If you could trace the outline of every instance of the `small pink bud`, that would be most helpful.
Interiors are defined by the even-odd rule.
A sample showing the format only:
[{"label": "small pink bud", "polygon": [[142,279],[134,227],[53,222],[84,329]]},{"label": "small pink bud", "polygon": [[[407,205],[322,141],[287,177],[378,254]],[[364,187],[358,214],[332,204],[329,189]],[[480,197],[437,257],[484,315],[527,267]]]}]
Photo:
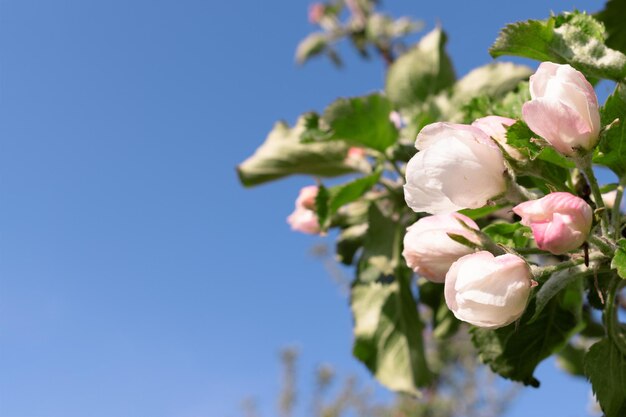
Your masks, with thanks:
[{"label": "small pink bud", "polygon": [[517,149],[507,144],[506,137],[506,127],[513,125],[517,121],[511,118],[496,116],[487,116],[473,121],[472,126],[479,128],[493,139],[513,158],[517,160],[522,160],[523,156]]},{"label": "small pink bud", "polygon": [[572,155],[577,148],[590,150],[598,143],[600,128],[600,117],[597,97],[592,85],[587,81],[583,74],[568,65],[561,65],[550,62],[542,62],[535,74],[530,77],[530,87],[531,101],[525,103],[522,108],[523,118],[532,131],[540,135],[558,151],[565,155]]},{"label": "small pink bud", "polygon": [[315,201],[318,191],[318,186],[308,186],[303,188],[302,188],[297,199],[296,199],[294,212],[287,218],[287,222],[291,225],[292,230],[310,234],[316,234],[320,233],[320,229],[318,219],[315,210]]},{"label": "small pink bud", "polygon": [[357,147],[350,147],[347,154],[347,158],[353,160],[357,160],[361,159],[365,157],[365,151],[363,148]]},{"label": "small pink bud", "polygon": [[522,203],[513,208],[514,212],[522,217],[521,223],[531,228],[538,247],[557,255],[576,249],[583,244],[590,232],[593,216],[592,209],[583,199],[566,192],[555,192],[537,200],[533,200]]},{"label": "small pink bud", "polygon": [[447,272],[451,264],[461,257],[475,251],[471,248],[455,241],[449,237],[448,233],[460,235],[475,243],[479,243],[475,235],[461,224],[459,220],[463,221],[468,227],[479,230],[477,224],[469,218],[459,213],[435,215],[422,218],[408,228],[404,238],[404,249],[402,254],[408,266],[421,276],[431,281],[440,283],[444,281]]},{"label": "small pink bud", "polygon": [[325,13],[325,8],[324,4],[320,3],[315,3],[311,5],[310,5],[308,13],[308,19],[310,23],[315,24],[319,23],[323,17]]}]

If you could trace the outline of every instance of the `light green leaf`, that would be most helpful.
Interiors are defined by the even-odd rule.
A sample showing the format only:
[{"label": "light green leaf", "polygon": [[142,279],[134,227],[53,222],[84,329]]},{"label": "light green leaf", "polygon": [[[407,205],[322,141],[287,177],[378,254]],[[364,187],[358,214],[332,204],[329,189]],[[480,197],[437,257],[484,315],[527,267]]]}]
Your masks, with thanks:
[{"label": "light green leaf", "polygon": [[446,35],[439,27],[424,36],[416,46],[398,58],[389,68],[386,81],[385,91],[390,100],[398,107],[410,107],[419,104],[427,97],[435,94],[451,86],[455,80],[454,70],[451,61],[445,51]]},{"label": "light green leaf", "polygon": [[537,319],[531,322],[535,308],[534,301],[531,302],[526,311],[518,323],[513,323],[505,327],[494,330],[479,328],[472,328],[472,339],[482,361],[490,366],[493,371],[508,379],[519,381],[527,385],[538,387],[540,382],[533,375],[536,367],[540,362],[562,348],[573,334],[580,330],[580,311],[574,311],[564,308],[558,298],[554,298],[543,310]]},{"label": "light green leaf", "polygon": [[419,396],[418,388],[428,386],[433,378],[426,362],[422,338],[423,324],[420,319],[417,307],[408,283],[408,277],[396,277],[395,281],[389,284],[374,282],[364,283],[359,281],[352,287],[351,305],[354,318],[354,340],[353,354],[366,365],[380,383],[392,390]]},{"label": "light green leaf", "polygon": [[364,241],[363,252],[360,258],[357,270],[357,275],[361,281],[373,281],[377,280],[382,276],[388,276],[392,275],[396,266],[393,261],[394,257],[394,245],[404,234],[405,230],[400,224],[395,222],[383,213],[376,203],[372,203],[369,208],[368,215],[368,222],[369,226]]},{"label": "light green leaf", "polygon": [[502,209],[502,208],[507,207],[507,204],[497,204],[493,205],[489,205],[484,207],[473,209],[463,209],[458,212],[474,220],[487,216],[490,214]]},{"label": "light green leaf", "polygon": [[621,239],[616,243],[618,243],[618,247],[612,260],[611,265],[611,269],[616,269],[618,274],[622,279],[626,279],[626,239]]},{"label": "light green leaf", "polygon": [[510,24],[505,27],[490,50],[492,56],[512,55],[525,57],[542,61],[550,61],[563,64],[567,63],[591,77],[611,79],[618,81],[626,77],[626,56],[622,53],[604,46],[604,29],[601,23],[597,22],[592,16],[577,12],[573,12],[557,16],[553,16],[544,21],[532,20]]},{"label": "light green leaf", "polygon": [[328,39],[326,34],[322,32],[318,32],[314,33],[311,33],[300,42],[297,47],[295,57],[297,63],[302,64],[313,57],[321,54],[325,51],[328,44]]},{"label": "light green leaf", "polygon": [[530,230],[526,227],[518,223],[495,222],[482,229],[482,232],[486,234],[496,243],[512,247],[522,248],[526,246],[530,240],[528,236]]},{"label": "light green leaf", "polygon": [[345,143],[337,142],[310,143],[304,144],[300,142],[300,137],[305,130],[304,119],[300,118],[295,127],[291,129],[285,122],[277,122],[263,144],[258,148],[254,154],[236,168],[241,182],[244,186],[253,186],[294,174],[303,174],[330,177],[353,172],[354,168],[345,163],[348,147]]},{"label": "light green leaf", "polygon": [[324,230],[328,227],[330,221],[335,213],[343,206],[356,200],[362,196],[374,186],[380,178],[381,172],[379,171],[373,174],[360,178],[354,180],[347,183],[325,189],[324,193],[318,192],[316,199],[316,210],[321,228]]},{"label": "light green leaf", "polygon": [[392,110],[392,106],[388,99],[378,94],[373,94],[368,96],[336,100],[324,112],[323,119],[329,126],[332,132],[331,140],[342,140],[356,145],[371,148],[383,152],[390,146],[396,143],[398,136],[398,131],[389,119],[389,115]]},{"label": "light green leaf", "polygon": [[584,359],[584,371],[591,383],[593,391],[606,417],[622,417],[626,415],[626,358],[615,345],[610,340],[606,338],[592,345]]},{"label": "light green leaf", "polygon": [[602,134],[598,148],[599,152],[594,158],[594,162],[609,167],[621,178],[626,177],[626,85],[623,83],[618,83],[613,93],[608,98],[601,110],[601,117],[602,125],[606,126],[618,118],[620,123],[616,126],[613,126]]}]

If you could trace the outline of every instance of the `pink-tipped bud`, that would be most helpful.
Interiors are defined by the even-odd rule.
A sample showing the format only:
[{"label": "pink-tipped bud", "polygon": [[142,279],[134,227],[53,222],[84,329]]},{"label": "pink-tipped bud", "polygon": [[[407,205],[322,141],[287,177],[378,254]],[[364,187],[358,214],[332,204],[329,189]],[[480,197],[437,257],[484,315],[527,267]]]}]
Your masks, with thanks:
[{"label": "pink-tipped bud", "polygon": [[517,149],[507,144],[506,135],[506,127],[513,125],[517,121],[511,118],[496,116],[487,116],[473,121],[472,126],[477,127],[488,135],[494,140],[513,158],[517,160],[522,160],[523,156]]},{"label": "pink-tipped bud", "polygon": [[325,8],[324,4],[320,3],[315,3],[311,5],[310,6],[308,12],[308,19],[310,23],[315,24],[319,23],[323,17],[325,13]]},{"label": "pink-tipped bud", "polygon": [[589,235],[592,224],[593,216],[592,208],[582,199],[567,192],[555,192],[537,200],[533,200],[522,203],[513,208],[514,212],[522,218],[521,223],[531,228],[538,248],[548,251],[554,254],[562,254],[575,249],[582,245]]},{"label": "pink-tipped bud", "polygon": [[597,97],[592,85],[587,81],[583,74],[568,65],[561,65],[549,62],[542,62],[535,74],[530,77],[530,87],[531,101],[524,104],[522,110],[523,118],[532,131],[543,137],[547,141],[558,151],[566,155],[573,155],[576,148],[590,150],[598,143],[601,124]]},{"label": "pink-tipped bud", "polygon": [[315,201],[318,191],[318,186],[308,186],[303,188],[302,188],[297,199],[296,199],[294,212],[287,218],[287,222],[291,225],[292,230],[310,234],[318,234],[320,230],[318,219],[315,210]]},{"label": "pink-tipped bud", "polygon": [[461,257],[475,251],[471,248],[453,240],[447,233],[460,235],[475,243],[479,243],[476,235],[462,225],[459,220],[464,222],[471,229],[480,230],[475,222],[466,216],[459,213],[435,215],[422,218],[408,228],[404,238],[404,249],[402,254],[408,266],[421,276],[431,281],[440,283],[444,281],[446,274],[452,263]]}]

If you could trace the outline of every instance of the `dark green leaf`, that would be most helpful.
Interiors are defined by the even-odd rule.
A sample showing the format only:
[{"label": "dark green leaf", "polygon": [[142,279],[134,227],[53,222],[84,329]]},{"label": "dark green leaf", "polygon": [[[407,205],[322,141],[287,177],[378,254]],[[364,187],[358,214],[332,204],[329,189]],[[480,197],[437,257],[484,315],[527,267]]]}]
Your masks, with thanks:
[{"label": "dark green leaf", "polygon": [[380,171],[373,174],[360,178],[354,180],[348,183],[324,189],[325,193],[321,196],[319,191],[316,200],[316,210],[319,222],[322,230],[326,229],[333,215],[343,206],[356,200],[362,196],[374,186],[378,181],[381,175]]},{"label": "dark green leaf", "polygon": [[518,223],[495,222],[482,229],[483,233],[487,234],[494,242],[504,245],[512,247],[522,248],[526,247],[530,239],[527,235],[531,232],[528,228]]},{"label": "dark green leaf", "polygon": [[611,79],[618,81],[626,77],[626,57],[623,53],[606,47],[603,42],[604,32],[602,25],[591,16],[583,13],[575,12],[553,17],[543,21],[531,20],[509,24],[500,33],[498,38],[490,50],[491,56],[514,55],[544,61],[569,64],[591,77]]},{"label": "dark green leaf", "polygon": [[258,148],[254,154],[236,168],[241,182],[245,186],[253,186],[294,174],[303,174],[319,176],[336,176],[351,172],[355,169],[345,163],[348,148],[346,144],[339,142],[302,144],[299,139],[305,128],[304,119],[300,118],[294,129],[282,122],[277,122],[263,144]]},{"label": "dark green leaf", "polygon": [[606,45],[621,52],[626,53],[626,25],[624,25],[624,21],[626,14],[626,1],[622,0],[608,0],[605,5],[605,9],[597,15],[598,20],[604,23],[608,36],[606,41]]},{"label": "dark green leaf", "polygon": [[422,102],[427,97],[435,94],[452,85],[456,79],[451,61],[445,51],[446,35],[440,28],[436,28],[428,34],[413,48],[397,59],[388,69],[385,91],[390,100],[398,107],[410,107]]},{"label": "dark green leaf", "polygon": [[616,243],[618,243],[618,247],[612,260],[611,265],[611,269],[616,269],[618,274],[622,279],[626,279],[626,239],[621,239]]},{"label": "dark green leaf", "polygon": [[460,244],[468,247],[474,249],[480,248],[480,245],[477,244],[471,241],[464,236],[462,235],[451,233],[447,233],[447,234],[451,239]]},{"label": "dark green leaf", "polygon": [[472,339],[479,352],[482,361],[490,366],[493,371],[508,379],[522,382],[526,385],[538,387],[540,382],[533,375],[536,367],[541,361],[561,349],[573,334],[580,329],[580,311],[573,311],[565,308],[561,305],[561,301],[555,296],[542,311],[537,319],[531,322],[535,309],[534,300],[529,305],[526,311],[518,322],[499,329],[493,330],[478,328],[472,328]]},{"label": "dark green leaf", "polygon": [[474,220],[484,217],[488,216],[488,215],[508,206],[505,204],[499,204],[497,205],[491,205],[475,209],[463,209],[458,212]]},{"label": "dark green leaf", "polygon": [[395,143],[398,136],[398,131],[389,119],[389,115],[392,110],[391,102],[379,94],[373,94],[368,96],[345,99],[339,99],[332,103],[324,112],[323,119],[330,127],[332,131],[331,139],[335,140],[339,139],[356,145],[375,149],[382,152]]},{"label": "dark green leaf", "polygon": [[603,410],[606,417],[622,417],[626,415],[626,358],[620,351],[617,346],[608,339],[604,339],[591,346],[584,359],[584,370],[591,383],[592,387],[597,399]]},{"label": "dark green leaf", "polygon": [[599,144],[599,152],[594,159],[594,162],[609,167],[621,178],[626,176],[626,85],[623,83],[618,83],[613,93],[607,100],[601,110],[601,117],[602,125],[607,125],[619,118],[619,125],[613,126],[602,134]]},{"label": "dark green leaf", "polygon": [[354,355],[367,366],[380,383],[392,390],[419,396],[418,388],[428,386],[433,378],[426,362],[422,337],[423,325],[419,316],[417,306],[410,289],[408,277],[404,276],[389,284],[374,282],[365,283],[357,282],[352,289],[351,305],[354,318],[354,334],[355,338],[353,350]]}]

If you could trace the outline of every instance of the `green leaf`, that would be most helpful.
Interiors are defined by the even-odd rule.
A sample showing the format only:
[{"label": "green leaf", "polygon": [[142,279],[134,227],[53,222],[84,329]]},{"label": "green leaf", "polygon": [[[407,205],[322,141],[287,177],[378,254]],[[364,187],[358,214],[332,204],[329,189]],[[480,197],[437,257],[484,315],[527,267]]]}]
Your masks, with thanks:
[{"label": "green leaf", "polygon": [[518,120],[512,125],[506,128],[507,130],[506,136],[507,140],[507,144],[517,149],[521,154],[530,159],[535,159],[541,153],[542,147],[538,144],[536,140],[533,140],[536,136],[524,121]]},{"label": "green leaf", "polygon": [[601,110],[601,119],[602,125],[608,125],[616,119],[621,120],[617,126],[613,126],[602,134],[599,144],[599,152],[594,158],[594,162],[609,167],[621,178],[626,177],[626,85],[623,83],[618,83],[613,93],[609,96]]},{"label": "green leaf", "polygon": [[593,391],[606,417],[622,417],[626,415],[626,358],[619,350],[617,346],[606,338],[592,345],[584,359],[584,371],[591,383]]},{"label": "green leaf", "polygon": [[305,130],[304,119],[300,118],[294,128],[290,128],[285,122],[277,122],[263,144],[258,148],[254,154],[236,168],[241,182],[244,186],[253,186],[295,174],[301,174],[330,177],[353,172],[354,168],[345,163],[348,148],[346,144],[340,142],[310,143],[304,144],[300,142],[300,136]]},{"label": "green leaf", "polygon": [[626,239],[620,239],[617,243],[618,247],[612,260],[611,265],[611,269],[616,269],[618,274],[622,279],[626,279]]},{"label": "green leaf", "polygon": [[485,96],[496,98],[504,98],[508,93],[517,89],[521,81],[527,80],[533,71],[527,66],[514,64],[509,62],[498,62],[496,63],[491,63],[473,70],[458,81],[454,86],[452,90],[452,101],[458,105],[463,105],[469,103],[471,99],[478,97]]},{"label": "green leaf", "polygon": [[626,53],[626,27],[624,24],[624,18],[626,15],[626,2],[622,0],[608,0],[605,5],[605,9],[596,16],[604,25],[608,34],[606,45],[621,52]]},{"label": "green leaf", "polygon": [[385,91],[390,100],[398,107],[410,107],[422,102],[427,97],[435,94],[451,86],[455,80],[454,70],[450,59],[445,51],[446,35],[439,27],[424,36],[416,46],[398,58],[389,68],[386,81]]},{"label": "green leaf", "polygon": [[395,281],[389,284],[374,282],[364,283],[359,281],[352,287],[351,306],[354,318],[354,339],[353,355],[364,363],[380,383],[392,390],[419,396],[418,388],[428,386],[433,378],[426,362],[422,337],[423,325],[419,316],[417,306],[410,289],[408,277],[398,277]]},{"label": "green leaf", "polygon": [[332,131],[331,140],[343,140],[358,146],[363,146],[383,152],[390,146],[396,143],[398,131],[389,119],[389,114],[393,109],[388,99],[378,94],[373,94],[368,96],[336,100],[324,112],[323,119],[330,127]]},{"label": "green leaf", "polygon": [[367,224],[360,224],[351,226],[341,231],[336,241],[336,255],[338,261],[345,265],[352,265],[356,253],[363,245],[368,226]]},{"label": "green leaf", "polygon": [[297,63],[302,64],[313,57],[324,53],[328,45],[328,39],[326,34],[322,32],[318,32],[310,34],[301,41],[297,47],[295,57]]},{"label": "green leaf", "polygon": [[508,379],[519,381],[527,385],[538,387],[540,382],[534,377],[534,370],[541,361],[561,349],[573,334],[580,330],[580,311],[575,311],[565,308],[561,304],[561,300],[554,298],[543,310],[535,321],[531,321],[535,308],[535,304],[532,300],[519,322],[494,330],[475,328],[471,330],[473,343],[477,347],[481,360],[490,366],[493,371]]},{"label": "green leaf", "polygon": [[394,257],[394,245],[404,234],[404,228],[389,217],[384,214],[376,203],[372,203],[369,208],[368,215],[368,222],[369,226],[365,238],[363,248],[363,252],[358,264],[357,275],[361,281],[373,281],[377,280],[382,276],[388,276],[392,275],[396,266],[393,261]]},{"label": "green leaf", "polygon": [[489,205],[484,207],[473,209],[463,209],[458,212],[474,220],[484,217],[501,209],[508,206],[507,204],[498,204],[494,205]]},{"label": "green leaf", "polygon": [[541,284],[535,298],[535,311],[531,320],[536,320],[543,310],[554,297],[566,288],[576,282],[582,283],[583,277],[589,273],[588,267],[578,266],[552,274],[548,279],[548,280]]},{"label": "green leaf", "polygon": [[514,55],[544,61],[551,61],[556,63],[569,64],[591,77],[611,79],[618,81],[626,77],[626,56],[622,53],[604,46],[604,29],[601,23],[597,22],[592,16],[578,12],[573,12],[557,16],[553,16],[546,20],[531,20],[506,25],[489,51],[494,58],[504,55]]},{"label": "green leaf", "polygon": [[[517,86],[502,97],[486,94],[474,97],[465,105],[463,106],[464,122],[468,124],[479,118],[490,115],[497,115],[517,119],[522,119],[522,108],[523,104],[531,99],[529,88],[529,83],[526,81],[520,81]],[[531,71],[527,68],[526,78]]]},{"label": "green leaf", "polygon": [[526,247],[530,239],[529,239],[528,235],[530,231],[528,228],[518,223],[495,222],[482,229],[482,232],[486,234],[496,243],[512,247],[522,248]]},{"label": "green leaf", "polygon": [[360,178],[354,180],[345,184],[340,185],[328,188],[324,188],[324,193],[318,192],[316,200],[316,210],[320,226],[324,231],[328,226],[330,221],[334,214],[343,206],[356,200],[362,196],[374,186],[380,178],[381,172],[379,171],[373,174]]}]

